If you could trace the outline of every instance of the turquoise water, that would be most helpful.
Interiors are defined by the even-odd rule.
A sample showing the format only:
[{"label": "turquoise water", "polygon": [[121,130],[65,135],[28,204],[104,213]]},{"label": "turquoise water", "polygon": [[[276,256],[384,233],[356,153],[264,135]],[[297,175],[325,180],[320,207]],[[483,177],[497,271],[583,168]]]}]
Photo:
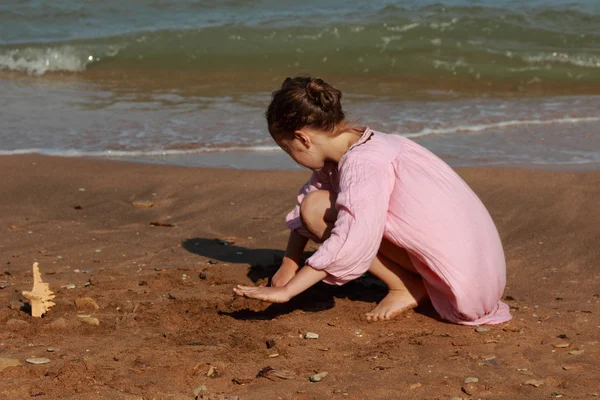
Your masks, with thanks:
[{"label": "turquoise water", "polygon": [[0,4],[0,154],[38,152],[46,154],[107,157],[191,165],[247,167],[292,168],[268,136],[263,116],[270,94],[285,77],[306,73],[319,75],[342,89],[349,116],[375,128],[414,138],[455,164],[594,164],[600,161],[600,53],[600,0],[506,1],[366,1],[184,0],[9,1]]},{"label": "turquoise water", "polygon": [[42,74],[54,71],[117,70],[134,69],[138,71],[189,69],[207,74],[216,74],[225,70],[236,76],[255,69],[281,73],[291,68],[316,70],[321,74],[335,74],[354,77],[406,76],[427,78],[443,76],[477,80],[505,80],[511,82],[528,82],[532,79],[565,84],[571,82],[597,82],[600,78],[600,5],[597,0],[524,2],[518,1],[410,1],[393,3],[388,1],[250,1],[59,1],[30,1],[5,1],[0,6],[0,69]]}]

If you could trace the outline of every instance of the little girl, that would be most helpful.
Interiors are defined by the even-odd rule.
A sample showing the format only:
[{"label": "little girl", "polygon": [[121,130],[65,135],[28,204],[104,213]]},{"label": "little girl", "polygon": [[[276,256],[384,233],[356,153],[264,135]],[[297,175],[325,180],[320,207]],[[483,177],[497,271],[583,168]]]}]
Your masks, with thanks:
[{"label": "little girl", "polygon": [[[504,254],[497,230],[487,210],[467,184],[443,161],[421,146],[399,135],[392,135],[354,126],[346,121],[341,105],[341,92],[320,79],[299,77],[286,79],[275,93],[266,114],[270,134],[280,147],[299,164],[313,171],[312,177],[300,191],[296,208],[287,215],[287,223],[291,231],[283,263],[272,280],[272,287],[237,286],[233,291],[239,295],[271,302],[285,302],[320,281],[340,285],[359,277],[368,271],[388,285],[388,295],[366,316],[369,321],[387,320],[417,305],[428,297],[441,317],[452,322],[465,325],[496,324],[510,320],[509,307],[501,301],[506,279]],[[309,238],[322,244],[300,269],[302,254]]]}]

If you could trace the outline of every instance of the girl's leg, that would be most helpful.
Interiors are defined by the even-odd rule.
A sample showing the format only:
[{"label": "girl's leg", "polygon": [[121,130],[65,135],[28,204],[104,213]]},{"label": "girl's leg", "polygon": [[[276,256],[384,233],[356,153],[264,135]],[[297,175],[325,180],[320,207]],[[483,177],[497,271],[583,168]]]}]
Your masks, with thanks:
[{"label": "girl's leg", "polygon": [[[405,250],[396,246],[384,239],[378,253],[369,270],[372,274],[383,281],[389,287],[389,293],[377,306],[374,310],[367,314],[367,319],[373,321],[386,320],[414,307],[427,296],[423,283],[411,262]],[[328,191],[320,190],[308,194],[301,205],[301,217],[305,228],[322,241],[328,239],[338,214],[335,208],[335,194]]]},{"label": "girl's leg", "polygon": [[307,194],[300,206],[300,217],[305,229],[312,233],[315,237],[319,238],[319,243],[321,243],[329,237],[332,229],[337,218],[337,211],[335,208],[336,195],[330,191],[322,190],[317,190]]},{"label": "girl's leg", "polygon": [[[415,307],[422,301],[427,298],[427,293],[421,278],[416,272],[405,250],[394,245],[384,239],[377,255],[370,267],[369,272],[384,282],[388,286],[389,292],[382,301],[370,312],[365,315],[369,321],[388,320],[401,313]],[[386,249],[386,254],[381,250]]]}]

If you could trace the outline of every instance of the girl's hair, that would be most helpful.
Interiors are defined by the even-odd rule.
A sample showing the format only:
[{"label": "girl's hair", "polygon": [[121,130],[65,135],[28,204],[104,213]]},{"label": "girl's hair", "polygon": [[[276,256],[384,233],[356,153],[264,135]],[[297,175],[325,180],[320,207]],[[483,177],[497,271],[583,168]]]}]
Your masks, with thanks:
[{"label": "girl's hair", "polygon": [[269,131],[274,139],[293,135],[295,131],[307,127],[324,131],[334,132],[345,119],[341,104],[342,92],[320,79],[303,76],[305,77],[286,78],[280,89],[272,93],[272,100],[267,110],[266,115]]}]

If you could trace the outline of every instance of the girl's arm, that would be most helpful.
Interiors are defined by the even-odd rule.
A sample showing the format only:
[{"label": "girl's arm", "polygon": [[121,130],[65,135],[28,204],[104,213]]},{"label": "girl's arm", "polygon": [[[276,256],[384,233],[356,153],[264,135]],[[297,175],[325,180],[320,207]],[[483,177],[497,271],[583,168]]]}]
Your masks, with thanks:
[{"label": "girl's arm", "polygon": [[285,286],[279,287],[255,287],[238,285],[233,291],[238,295],[275,303],[283,303],[288,301],[293,297],[304,291],[324,279],[328,274],[324,271],[315,269],[307,265],[302,268]]},{"label": "girl's arm", "polygon": [[300,267],[302,260],[302,255],[308,241],[308,239],[295,230],[291,230],[285,254],[282,261],[282,264],[271,280],[271,285],[275,287],[281,287],[287,284],[294,276]]},{"label": "girl's arm", "polygon": [[296,264],[296,271],[301,264],[304,250],[309,239],[301,234],[296,230],[292,230],[289,237],[285,254],[283,259],[283,263],[290,262],[290,261]]}]

